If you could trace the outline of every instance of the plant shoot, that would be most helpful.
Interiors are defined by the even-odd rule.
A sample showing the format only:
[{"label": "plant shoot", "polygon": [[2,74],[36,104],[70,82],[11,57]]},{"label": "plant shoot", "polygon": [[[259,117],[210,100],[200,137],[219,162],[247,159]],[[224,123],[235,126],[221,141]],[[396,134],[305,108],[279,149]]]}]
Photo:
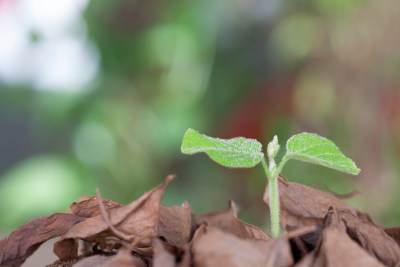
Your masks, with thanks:
[{"label": "plant shoot", "polygon": [[271,225],[272,236],[278,237],[280,230],[279,207],[279,195],[277,178],[286,162],[290,159],[296,159],[320,165],[355,175],[359,174],[360,170],[351,159],[347,158],[332,141],[313,133],[302,133],[291,137],[286,144],[286,152],[279,164],[276,163],[275,158],[280,148],[276,135],[268,145],[266,151],[268,163],[262,150],[262,144],[256,140],[239,137],[228,139],[222,139],[210,137],[202,134],[192,129],[188,129],[184,135],[181,148],[182,153],[187,154],[192,154],[200,152],[206,153],[211,159],[220,164],[227,167],[238,168],[248,168],[256,166],[261,162],[265,173],[270,184],[269,189]]}]

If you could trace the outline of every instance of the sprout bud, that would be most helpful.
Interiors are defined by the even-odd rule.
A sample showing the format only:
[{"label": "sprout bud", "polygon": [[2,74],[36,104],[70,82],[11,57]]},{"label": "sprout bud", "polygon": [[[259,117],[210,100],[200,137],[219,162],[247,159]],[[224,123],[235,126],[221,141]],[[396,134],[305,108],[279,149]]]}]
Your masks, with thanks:
[{"label": "sprout bud", "polygon": [[267,150],[268,156],[270,160],[275,158],[280,148],[280,145],[279,145],[277,136],[275,135],[273,139],[268,145]]}]

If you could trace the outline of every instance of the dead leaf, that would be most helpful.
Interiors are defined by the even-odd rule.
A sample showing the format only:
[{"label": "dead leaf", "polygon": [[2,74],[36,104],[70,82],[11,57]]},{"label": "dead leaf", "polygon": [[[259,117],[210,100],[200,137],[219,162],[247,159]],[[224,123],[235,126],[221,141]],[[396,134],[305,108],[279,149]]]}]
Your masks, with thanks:
[{"label": "dead leaf", "polygon": [[101,255],[94,255],[92,256],[86,257],[81,260],[73,265],[71,266],[74,267],[86,267],[101,266],[111,258],[111,256]]},{"label": "dead leaf", "polygon": [[190,246],[191,244],[189,243],[180,248],[179,249],[179,253],[176,253],[178,262],[177,263],[177,267],[188,267],[192,266],[192,254],[191,256]]},{"label": "dead leaf", "polygon": [[[125,241],[131,242],[135,240],[137,247],[149,247],[153,238],[157,236],[158,218],[160,202],[166,188],[169,182],[174,179],[174,176],[168,176],[162,184],[150,191],[144,194],[137,200],[129,204],[129,205],[111,209],[108,212],[111,224],[119,231],[131,237]],[[96,215],[98,216],[87,218],[73,227],[60,239],[75,238],[79,238],[88,241],[98,242],[108,236],[115,236],[108,228],[107,222],[103,218],[102,214]]]},{"label": "dead leaf", "polygon": [[122,240],[130,240],[130,236],[120,231],[113,226],[109,218],[105,207],[103,203],[103,200],[98,189],[96,189],[96,193],[98,205],[99,208],[102,216],[110,231],[118,238]]},{"label": "dead leaf", "polygon": [[46,267],[70,267],[79,262],[85,257],[81,256],[78,256],[77,258],[63,261],[57,260],[54,262],[50,264],[46,265]]},{"label": "dead leaf", "polygon": [[165,206],[161,205],[159,211],[158,232],[158,236],[165,239],[170,245],[177,246],[182,246],[189,242],[191,236],[192,228],[192,212],[190,206],[186,200],[181,206]]},{"label": "dead leaf", "polygon": [[74,267],[94,267],[92,266],[101,267],[112,267],[116,266],[121,267],[147,267],[146,263],[140,257],[132,255],[130,250],[120,250],[117,254],[112,256],[100,255],[94,255],[83,258],[78,262],[71,266]]},{"label": "dead leaf", "polygon": [[[87,195],[85,194],[83,195],[69,206],[73,205],[72,204],[81,202],[85,200],[88,200],[90,197]],[[71,213],[73,213],[70,207],[63,213],[73,214]]]},{"label": "dead leaf", "polygon": [[342,194],[336,193],[329,188],[325,185],[321,184],[317,184],[313,186],[315,187],[314,188],[321,191],[323,190],[334,196],[339,199],[348,199],[352,198],[357,195],[360,195],[361,193],[360,191],[356,190],[354,190],[346,194]]},{"label": "dead leaf", "polygon": [[264,266],[289,266],[293,264],[293,261],[288,240],[285,238],[270,239],[269,241],[263,240],[246,240],[211,226],[206,226],[202,225],[196,232],[193,241],[192,249],[193,255],[193,262],[194,266],[205,266],[209,267],[220,266],[228,266],[232,267],[241,266]]},{"label": "dead leaf", "polygon": [[192,266],[190,249],[191,243],[188,243],[182,246],[178,247],[172,245],[158,238],[153,241],[153,266],[169,266],[184,267],[188,267]]},{"label": "dead leaf", "polygon": [[118,252],[118,254],[112,257],[100,266],[103,267],[116,267],[114,266],[123,267],[147,267],[147,265],[142,259],[137,256],[132,255],[131,251],[127,249],[123,249]]},{"label": "dead leaf", "polygon": [[[309,249],[310,250],[314,249],[314,247],[316,247],[319,240],[321,229],[322,231],[322,224],[317,224],[312,226],[316,229],[312,231],[308,231],[307,233],[301,234],[297,236]],[[287,228],[288,234],[293,235],[292,233],[298,231],[299,231],[311,226],[300,227],[302,228],[294,227],[289,227]]]},{"label": "dead leaf", "polygon": [[400,227],[393,227],[389,228],[384,228],[385,233],[391,237],[400,245]]},{"label": "dead leaf", "polygon": [[288,229],[288,231],[285,235],[289,240],[291,247],[293,257],[295,262],[297,262],[315,248],[319,239],[321,229],[323,225],[316,225],[312,226],[307,226],[300,228],[292,229]]},{"label": "dead leaf", "polygon": [[378,259],[387,266],[396,266],[400,261],[400,248],[396,241],[386,234],[382,228],[375,224],[363,221],[363,220],[347,211],[336,211],[332,209],[327,215],[327,220],[337,220],[336,216],[343,222],[346,227],[347,232],[349,236],[363,247],[367,251]]},{"label": "dead leaf", "polygon": [[245,223],[237,218],[237,208],[234,202],[231,200],[229,203],[230,209],[220,212],[211,213],[205,214],[197,218],[198,224],[205,223],[209,226],[215,227],[232,234],[243,239],[254,239],[267,240],[272,239],[266,232],[259,228],[250,224]]},{"label": "dead leaf", "polygon": [[76,240],[72,239],[65,239],[57,242],[54,245],[53,251],[58,257],[61,261],[64,261],[68,259],[73,259],[77,258],[78,254],[78,243]]},{"label": "dead leaf", "polygon": [[[77,201],[71,204],[69,209],[71,213],[81,217],[86,217],[84,218],[93,217],[98,215],[101,213],[98,205],[98,201],[96,196],[94,196],[87,199],[82,199],[84,200]],[[115,208],[122,207],[123,205],[117,202],[102,198],[102,202],[106,210],[112,209]]]},{"label": "dead leaf", "polygon": [[166,250],[161,240],[157,238],[153,242],[153,267],[175,267],[176,265],[175,255]]},{"label": "dead leaf", "polygon": [[34,219],[17,229],[7,237],[0,241],[0,266],[6,267],[7,266],[19,266],[44,242],[52,238],[60,236],[66,233],[69,229],[83,220],[85,219],[72,214],[60,213],[55,213],[48,217],[42,217]]},{"label": "dead leaf", "polygon": [[337,266],[369,266],[373,267],[384,266],[377,260],[366,252],[356,243],[348,237],[346,233],[337,229],[323,231],[322,236],[323,240],[320,247],[314,252],[303,258],[295,267],[328,266],[332,267]]},{"label": "dead leaf", "polygon": [[334,215],[334,216],[331,215],[325,223],[321,235],[319,243],[316,249],[311,253],[305,256],[299,263],[295,265],[296,267],[329,266],[327,267],[346,266],[365,266],[376,267],[383,266],[377,259],[370,255],[348,236],[345,224],[340,220],[339,216]]},{"label": "dead leaf", "polygon": [[[346,210],[355,215],[357,215],[357,211],[337,198],[329,194],[307,186],[287,181],[283,176],[279,175],[278,179],[280,211],[280,218],[281,228],[288,229],[291,227],[299,227],[318,224],[323,222],[323,220],[330,206],[340,210]],[[264,195],[264,201],[269,205],[269,194],[268,188],[269,184],[268,182]]]}]

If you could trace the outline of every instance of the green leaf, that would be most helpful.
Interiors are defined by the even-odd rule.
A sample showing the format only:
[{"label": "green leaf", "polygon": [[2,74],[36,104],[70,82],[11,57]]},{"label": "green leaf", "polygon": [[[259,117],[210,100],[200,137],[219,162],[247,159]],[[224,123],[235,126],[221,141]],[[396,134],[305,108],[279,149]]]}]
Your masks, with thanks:
[{"label": "green leaf", "polygon": [[303,133],[296,135],[292,136],[287,142],[286,148],[287,150],[286,157],[305,161],[313,163],[356,175],[360,172],[360,170],[351,159],[347,158],[339,149],[333,142],[316,134],[308,133]]},{"label": "green leaf", "polygon": [[200,152],[204,152],[213,160],[222,165],[229,167],[252,167],[256,165],[260,162],[264,155],[262,152],[262,145],[257,140],[240,137],[229,139],[222,139],[210,137],[199,133],[192,129],[188,129],[184,135],[181,150],[185,154],[192,154]]}]

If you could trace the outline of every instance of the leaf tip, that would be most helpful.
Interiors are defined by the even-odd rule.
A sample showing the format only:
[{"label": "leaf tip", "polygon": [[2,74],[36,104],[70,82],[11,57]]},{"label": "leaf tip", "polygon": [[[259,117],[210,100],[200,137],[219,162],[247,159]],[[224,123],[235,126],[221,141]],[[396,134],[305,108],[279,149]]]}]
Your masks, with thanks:
[{"label": "leaf tip", "polygon": [[354,170],[352,170],[351,174],[354,175],[358,175],[360,173],[361,169],[356,166],[355,166]]},{"label": "leaf tip", "polygon": [[188,128],[185,133],[184,136],[188,134],[189,133],[194,132],[198,132],[191,128]]},{"label": "leaf tip", "polygon": [[188,128],[184,134],[182,141],[181,148],[181,152],[184,154],[190,154],[188,150],[188,143],[190,139],[190,137],[193,133],[197,133],[196,131],[191,128]]},{"label": "leaf tip", "polygon": [[165,179],[164,183],[168,183],[167,184],[176,178],[176,174],[172,174],[168,175]]}]

